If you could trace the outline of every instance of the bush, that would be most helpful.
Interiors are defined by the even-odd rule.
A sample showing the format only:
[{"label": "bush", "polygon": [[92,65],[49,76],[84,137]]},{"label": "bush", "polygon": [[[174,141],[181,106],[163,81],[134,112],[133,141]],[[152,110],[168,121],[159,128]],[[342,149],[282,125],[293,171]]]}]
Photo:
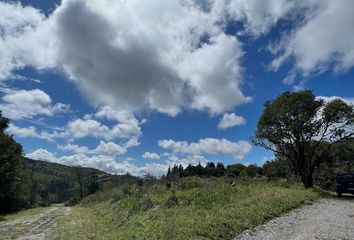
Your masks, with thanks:
[{"label": "bush", "polygon": [[185,181],[185,188],[188,189],[196,188],[201,187],[201,185],[198,177],[188,177],[190,178],[186,178]]},{"label": "bush", "polygon": [[153,208],[154,205],[153,202],[149,196],[145,196],[142,200],[141,202],[143,211],[146,211]]},{"label": "bush", "polygon": [[80,202],[80,197],[78,196],[73,196],[73,197],[69,199],[69,200],[65,202],[65,206],[72,206]]},{"label": "bush", "polygon": [[128,196],[132,195],[132,192],[129,186],[125,185],[122,187],[122,190],[123,194]]},{"label": "bush", "polygon": [[276,183],[276,185],[280,187],[289,188],[290,186],[289,181],[287,179],[283,178],[279,179]]},{"label": "bush", "polygon": [[170,195],[167,199],[165,203],[165,206],[168,207],[172,207],[177,205],[178,203],[178,199],[174,190],[172,190]]},{"label": "bush", "polygon": [[116,202],[120,200],[124,197],[122,192],[118,191],[119,192],[116,192],[113,194],[111,202]]}]

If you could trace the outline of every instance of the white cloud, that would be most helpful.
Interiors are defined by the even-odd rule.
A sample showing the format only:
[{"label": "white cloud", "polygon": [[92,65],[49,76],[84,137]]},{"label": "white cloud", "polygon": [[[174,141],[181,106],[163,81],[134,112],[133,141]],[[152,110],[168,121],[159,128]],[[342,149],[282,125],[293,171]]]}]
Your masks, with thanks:
[{"label": "white cloud", "polygon": [[10,123],[8,129],[6,131],[10,134],[14,134],[15,136],[24,137],[35,137],[39,135],[35,127],[31,126],[24,128],[18,127]]},{"label": "white cloud", "polygon": [[160,157],[157,153],[149,152],[145,152],[142,156],[143,158],[156,160],[160,159]]},{"label": "white cloud", "polygon": [[123,154],[127,152],[127,149],[121,146],[120,146],[113,142],[106,142],[100,141],[99,145],[97,147],[93,152],[99,154],[117,155]]},{"label": "white cloud", "polygon": [[354,10],[354,2],[350,0],[336,1],[325,0],[327,1],[312,1],[319,4],[316,9],[308,13],[305,22],[285,37],[281,39],[280,43],[275,43],[279,46],[275,52],[279,55],[271,64],[272,68],[276,70],[285,63],[285,61],[291,58],[295,58],[295,69],[306,75],[315,72],[321,72],[333,67],[334,72],[347,71],[354,66],[354,29],[352,25],[354,21],[353,8]]},{"label": "white cloud", "polygon": [[231,142],[225,139],[205,138],[206,139],[201,139],[197,142],[188,143],[185,141],[163,140],[159,140],[158,145],[163,148],[172,150],[174,152],[179,153],[198,154],[202,154],[207,153],[205,154],[228,155],[233,155],[235,159],[242,159],[250,152],[251,148],[251,144],[245,141]]},{"label": "white cloud", "polygon": [[130,139],[129,143],[126,143],[130,146],[135,146],[139,144],[137,139],[141,134],[141,130],[138,122],[134,117],[134,120],[126,122],[121,122],[115,125],[111,128],[103,124],[96,120],[92,119],[76,119],[69,122],[68,125],[67,134],[75,138],[83,138],[88,136],[92,136],[98,138],[102,138],[106,140],[111,140],[119,138]]},{"label": "white cloud", "polygon": [[26,127],[19,127],[11,123],[10,122],[8,129],[6,129],[6,131],[7,133],[12,134],[16,137],[26,138],[28,137],[33,138],[44,139],[42,140],[52,141],[56,134],[56,132],[51,134],[45,131],[38,132],[36,127],[32,126]]},{"label": "white cloud", "polygon": [[59,149],[66,151],[71,151],[77,153],[85,153],[89,151],[89,149],[85,146],[80,146],[76,144],[70,144],[72,143],[68,144],[63,146],[59,145],[58,148]]},{"label": "white cloud", "polygon": [[[186,108],[209,111],[217,114],[249,101],[248,97],[244,96],[240,88],[243,80],[242,68],[239,63],[243,53],[238,38],[226,34],[223,26],[219,24],[215,11],[204,11],[192,2],[155,0],[151,1],[142,8],[139,0],[123,1],[102,1],[64,0],[48,18],[31,7],[23,7],[19,4],[2,3],[0,11],[6,11],[16,24],[4,26],[7,30],[3,39],[4,52],[0,57],[1,78],[6,79],[12,71],[28,65],[40,69],[53,67],[63,69],[69,78],[77,84],[83,94],[95,105],[106,105],[131,112],[147,107],[174,116]],[[20,15],[35,15],[26,21]],[[31,46],[31,48],[25,48],[20,45]]]},{"label": "white cloud", "polygon": [[88,147],[84,146],[80,146],[76,144],[72,144],[70,143],[63,146],[58,145],[58,148],[65,151],[69,151],[73,152],[77,154],[85,154],[87,155],[100,154],[112,156],[119,155],[126,153],[128,148],[132,146],[121,146],[112,141],[108,142],[100,141],[96,148],[94,149],[89,149]]},{"label": "white cloud", "polygon": [[40,148],[31,153],[27,154],[26,153],[26,157],[37,160],[47,161],[51,162],[55,162],[56,160],[56,158],[54,154],[45,149]]},{"label": "white cloud", "polygon": [[25,7],[21,6],[20,2],[14,3],[1,1],[0,6],[0,79],[12,78],[14,70],[22,69],[26,66],[32,66],[38,69],[51,68],[55,67],[57,61],[56,42],[53,36],[54,26],[52,21],[47,21],[44,14],[37,9],[30,7]]},{"label": "white cloud", "polygon": [[218,128],[220,129],[224,129],[236,126],[243,125],[246,123],[246,119],[241,116],[239,116],[234,113],[228,114],[230,113],[224,113],[218,124]]},{"label": "white cloud", "polygon": [[62,103],[57,103],[52,106],[52,101],[49,95],[39,89],[34,89],[32,90],[25,90],[11,91],[4,95],[2,98],[3,103],[0,104],[0,108],[2,109],[4,116],[5,116],[11,119],[29,119],[39,115],[53,116],[56,113],[65,112],[69,111],[70,107]]},{"label": "white cloud", "polygon": [[68,124],[68,132],[75,138],[82,138],[88,136],[102,137],[107,138],[110,133],[110,129],[106,126],[95,120],[89,119],[85,120],[81,119],[77,119],[70,121]]},{"label": "white cloud", "polygon": [[[131,114],[122,115],[118,118],[114,118],[114,123],[112,127],[103,124],[97,120],[90,118],[96,115],[88,115],[83,119],[75,119],[68,122],[65,127],[59,128],[52,128],[50,132],[44,130],[40,131],[34,126],[24,127],[19,127],[13,124],[10,124],[7,132],[16,136],[24,138],[28,137],[42,139],[50,141],[54,141],[56,139],[67,139],[70,143],[63,146],[59,145],[58,147],[62,150],[71,151],[77,153],[82,153],[88,151],[92,154],[102,153],[113,154],[124,154],[128,148],[134,147],[140,145],[139,139],[142,134],[140,126],[141,123]],[[82,147],[71,143],[77,139],[85,138],[86,137],[92,137],[105,140],[100,142],[96,149],[89,149],[86,147]],[[123,140],[122,145],[118,145],[111,141],[117,139]],[[121,120],[121,122],[115,122]]]},{"label": "white cloud", "polygon": [[261,1],[257,0],[209,0],[211,7],[212,16],[220,21],[239,21],[244,24],[244,29],[239,31],[238,34],[242,35],[247,34],[256,37],[266,33],[277,23],[279,19],[288,17],[288,15],[294,14],[297,9],[302,7],[305,3],[285,0],[265,0]]}]

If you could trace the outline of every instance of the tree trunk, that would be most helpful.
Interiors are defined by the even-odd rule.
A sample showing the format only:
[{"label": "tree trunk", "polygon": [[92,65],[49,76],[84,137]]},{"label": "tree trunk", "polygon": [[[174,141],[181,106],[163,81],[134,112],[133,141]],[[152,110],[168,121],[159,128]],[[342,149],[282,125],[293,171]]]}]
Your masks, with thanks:
[{"label": "tree trunk", "polygon": [[80,194],[80,201],[83,197],[83,188],[81,179],[79,180]]},{"label": "tree trunk", "polygon": [[306,190],[307,189],[313,187],[313,176],[308,175],[307,177],[306,175],[306,178],[304,182],[304,186]]},{"label": "tree trunk", "polygon": [[313,174],[311,170],[307,169],[302,169],[300,173],[301,179],[304,185],[305,189],[307,189],[313,187]]}]

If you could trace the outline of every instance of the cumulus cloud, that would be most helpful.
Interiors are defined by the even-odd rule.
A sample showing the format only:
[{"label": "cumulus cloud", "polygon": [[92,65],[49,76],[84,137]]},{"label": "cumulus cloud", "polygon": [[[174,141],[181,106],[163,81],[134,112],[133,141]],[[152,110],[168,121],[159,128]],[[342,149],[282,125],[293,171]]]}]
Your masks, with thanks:
[{"label": "cumulus cloud", "polygon": [[234,113],[228,114],[230,113],[225,113],[220,120],[219,124],[218,122],[218,127],[219,129],[223,129],[230,128],[236,126],[243,125],[246,123],[246,119],[241,116],[239,116]]},{"label": "cumulus cloud", "polygon": [[[242,57],[244,53],[237,36],[246,34],[256,37],[264,35],[281,19],[291,19],[294,23],[295,29],[287,33],[272,47],[272,53],[277,56],[270,66],[276,70],[291,58],[295,59],[295,68],[305,74],[315,71],[321,71],[333,66],[335,71],[345,71],[351,69],[354,64],[353,28],[351,27],[353,2],[348,0],[338,2],[317,0],[305,2],[281,0],[268,0],[264,1],[248,0],[167,1],[159,0],[150,1],[142,7],[140,0],[122,1],[64,0],[48,17],[33,7],[5,2],[0,2],[0,27],[1,31],[0,46],[0,79],[9,79],[15,70],[30,66],[40,69],[56,68],[64,71],[70,80],[76,83],[83,95],[96,106],[103,105],[130,112],[148,108],[174,116],[184,109],[207,111],[213,114],[219,114],[251,100],[241,90],[243,79]],[[226,33],[228,23],[236,22],[241,23],[239,30],[234,37]],[[285,82],[290,83],[294,81],[295,74],[293,69]],[[300,13],[307,17],[302,21],[297,21],[294,17]]]},{"label": "cumulus cloud", "polygon": [[79,154],[81,153],[90,155],[94,154],[113,155],[111,156],[120,155],[126,153],[128,148],[132,146],[121,146],[111,141],[107,142],[103,141],[100,141],[96,148],[92,149],[87,148],[89,147],[83,146],[78,146],[80,145],[70,143],[63,146],[59,144],[58,148],[62,150],[67,151],[73,152]]},{"label": "cumulus cloud", "polygon": [[142,156],[143,158],[156,160],[160,159],[160,157],[157,153],[149,152],[145,152]]},{"label": "cumulus cloud", "polygon": [[257,37],[266,33],[281,19],[293,14],[303,8],[304,3],[285,0],[266,0],[262,1],[254,0],[209,0],[209,7],[215,19],[225,22],[232,20],[241,22],[243,24],[243,28],[237,34],[241,35],[245,35],[245,34]]},{"label": "cumulus cloud", "polygon": [[[78,153],[102,154],[100,153],[117,155],[126,153],[127,149],[133,147],[140,145],[139,139],[142,134],[140,125],[141,123],[131,114],[124,114],[112,119],[114,121],[111,127],[100,122],[99,120],[90,118],[100,114],[88,114],[83,119],[79,118],[71,120],[62,128],[46,126],[51,129],[50,131],[42,130],[37,130],[37,128],[33,126],[21,127],[11,123],[6,131],[10,134],[13,134],[18,137],[25,138],[35,138],[50,141],[54,141],[57,139],[64,139],[71,142],[65,145],[58,145],[58,148],[65,151],[70,151]],[[88,149],[87,147],[74,144],[72,142],[78,139],[86,138],[87,137],[93,137],[100,140],[100,142],[96,149]],[[118,139],[121,141],[121,145],[117,144],[112,141]]]},{"label": "cumulus cloud", "polygon": [[249,142],[245,141],[232,142],[225,139],[205,138],[206,139],[201,139],[197,142],[189,143],[185,141],[163,140],[158,140],[158,145],[163,148],[171,150],[177,153],[200,154],[204,154],[227,155],[233,155],[235,159],[242,159],[251,151],[251,146]]},{"label": "cumulus cloud", "polygon": [[10,91],[2,97],[2,103],[0,104],[0,108],[2,109],[4,116],[8,117],[8,118],[17,120],[26,118],[29,119],[39,115],[53,116],[55,113],[66,112],[70,110],[70,106],[62,103],[57,103],[53,105],[50,96],[41,90],[39,89],[35,89],[31,90],[26,90]]},{"label": "cumulus cloud", "polygon": [[110,135],[110,129],[106,126],[95,120],[89,119],[83,120],[85,119],[77,119],[70,121],[68,124],[68,132],[75,138],[82,138],[88,136],[101,137],[108,138],[108,135]]},{"label": "cumulus cloud", "polygon": [[137,139],[141,134],[141,130],[138,122],[125,122],[119,123],[115,125],[111,128],[94,119],[76,119],[69,122],[68,125],[67,134],[72,137],[77,139],[79,138],[83,138],[88,136],[92,136],[98,138],[102,138],[106,140],[110,140],[120,138],[126,139],[131,138],[130,145],[136,145],[139,143],[136,143]]},{"label": "cumulus cloud", "polygon": [[85,153],[89,151],[89,149],[85,146],[80,146],[76,144],[72,144],[70,143],[63,146],[61,145],[58,145],[58,149],[66,151],[71,151],[77,153]]},{"label": "cumulus cloud", "polygon": [[54,154],[45,149],[40,148],[29,154],[26,154],[26,157],[37,160],[53,162],[57,161],[56,160],[56,158]]},{"label": "cumulus cloud", "polygon": [[20,2],[14,3],[2,1],[0,3],[0,78],[1,80],[14,77],[13,71],[24,68],[26,66],[32,66],[38,69],[51,68],[55,67],[57,62],[56,42],[53,36],[53,31],[55,27],[52,21],[47,21],[45,16],[40,10],[30,7],[23,7]]},{"label": "cumulus cloud", "polygon": [[32,126],[26,127],[19,127],[11,123],[10,122],[8,129],[6,129],[6,132],[10,134],[14,135],[17,137],[26,138],[31,137],[29,138],[34,138],[41,139],[49,141],[54,141],[53,139],[56,137],[58,137],[58,134],[55,130],[53,133],[49,133],[46,131],[38,131],[36,127]]},{"label": "cumulus cloud", "polygon": [[274,52],[278,56],[271,64],[272,68],[276,70],[284,64],[287,60],[291,58],[295,59],[295,69],[306,75],[316,72],[321,72],[331,68],[336,72],[346,71],[350,69],[354,66],[354,29],[352,26],[354,19],[353,11],[354,7],[354,2],[350,0],[336,1],[325,0],[327,1],[314,1],[316,7],[308,13],[304,23],[282,38]]},{"label": "cumulus cloud", "polygon": [[113,142],[108,142],[100,141],[99,145],[97,147],[93,152],[99,154],[117,155],[123,154],[127,152],[127,149]]},{"label": "cumulus cloud", "polygon": [[[7,30],[3,33],[2,46],[6,49],[0,57],[1,78],[6,79],[12,71],[28,65],[39,69],[55,67],[64,70],[70,80],[76,83],[83,94],[95,105],[105,105],[132,112],[148,107],[154,110],[174,116],[186,108],[209,111],[217,114],[251,100],[241,92],[243,76],[240,60],[243,54],[240,43],[235,36],[227,35],[217,15],[216,3],[212,2],[214,11],[205,11],[194,2],[153,0],[142,8],[139,0],[125,1],[102,1],[64,0],[49,17],[45,17],[41,12],[31,7],[24,7],[19,4],[1,3],[0,13],[5,10],[13,20],[14,24],[2,24]],[[32,16],[25,21],[21,14]],[[31,48],[19,47],[20,43]]]}]

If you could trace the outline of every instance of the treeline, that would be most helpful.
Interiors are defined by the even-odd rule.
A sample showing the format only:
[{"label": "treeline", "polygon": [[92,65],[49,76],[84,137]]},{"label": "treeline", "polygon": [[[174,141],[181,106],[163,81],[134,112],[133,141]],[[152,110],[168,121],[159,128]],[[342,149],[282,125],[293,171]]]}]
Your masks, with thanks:
[{"label": "treeline", "polygon": [[254,177],[263,175],[263,168],[256,165],[257,164],[252,164],[247,166],[240,163],[228,165],[226,168],[223,163],[218,162],[215,166],[215,162],[208,162],[204,168],[200,163],[198,165],[194,166],[190,164],[185,168],[181,165],[175,165],[171,168],[169,167],[166,175],[161,178],[172,179],[177,178],[194,176],[207,177],[221,177],[225,176],[230,177],[236,177],[241,176]]},{"label": "treeline", "polygon": [[[162,180],[174,180],[180,178],[193,176],[206,177],[252,177],[264,177],[270,181],[275,181],[281,179],[286,179],[292,182],[300,182],[301,180],[298,172],[293,168],[289,159],[279,156],[271,161],[265,162],[262,167],[252,164],[247,166],[240,163],[232,164],[225,167],[222,163],[218,163],[208,162],[204,168],[201,164],[194,166],[190,165],[185,168],[181,165],[175,165],[171,168],[169,167],[166,175],[162,176]],[[321,163],[314,168],[314,184],[328,190],[335,190],[335,177],[336,173],[354,172],[354,139],[350,139],[350,140],[337,144],[332,148],[331,152],[326,155]]]}]

